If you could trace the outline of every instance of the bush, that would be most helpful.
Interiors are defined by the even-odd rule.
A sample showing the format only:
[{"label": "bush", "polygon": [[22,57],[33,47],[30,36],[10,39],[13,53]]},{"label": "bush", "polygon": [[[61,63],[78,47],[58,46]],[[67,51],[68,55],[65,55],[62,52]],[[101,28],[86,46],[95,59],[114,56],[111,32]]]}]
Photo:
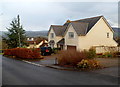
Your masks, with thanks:
[{"label": "bush", "polygon": [[111,52],[107,52],[103,54],[106,58],[108,58],[113,57],[113,53]]},{"label": "bush", "polygon": [[88,50],[90,51],[83,50],[85,51],[81,51],[69,50],[61,51],[57,54],[59,54],[58,57],[58,64],[61,65],[68,65],[77,66],[78,62],[79,62],[83,59],[91,59],[95,58],[96,54],[95,50],[91,48],[91,49]]},{"label": "bush", "polygon": [[8,49],[4,50],[4,55],[15,56],[19,58],[40,58],[41,57],[39,51],[37,49],[31,50],[27,48],[15,48],[11,49]]},{"label": "bush", "polygon": [[60,48],[53,48],[52,51],[55,55],[57,53],[62,49]]},{"label": "bush", "polygon": [[82,58],[81,63],[80,61],[77,65],[77,67],[83,69],[87,68],[88,69],[93,69],[101,67],[100,66],[99,62],[95,60],[91,59],[93,60],[88,59],[90,60],[86,59],[85,60],[83,59]]},{"label": "bush", "polygon": [[86,59],[87,57],[86,52],[84,51],[79,52],[74,50],[68,50],[64,51],[60,51],[58,55],[58,64],[61,65],[69,65],[76,66],[78,62],[79,62],[83,59]]},{"label": "bush", "polygon": [[95,49],[91,48],[90,48],[88,52],[88,58],[91,59],[95,58],[96,57],[96,53]]}]

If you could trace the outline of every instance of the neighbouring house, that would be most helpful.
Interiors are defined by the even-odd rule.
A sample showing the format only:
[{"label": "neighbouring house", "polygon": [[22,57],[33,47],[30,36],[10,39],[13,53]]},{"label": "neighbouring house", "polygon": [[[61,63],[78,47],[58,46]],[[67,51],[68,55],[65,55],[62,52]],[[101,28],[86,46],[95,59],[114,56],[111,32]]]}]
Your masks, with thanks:
[{"label": "neighbouring house", "polygon": [[113,35],[114,31],[113,30],[107,21],[104,17],[105,16],[96,16],[98,17],[94,17],[83,19],[73,21],[67,20],[65,24],[61,25],[51,25],[49,30],[48,33],[48,40],[49,46],[53,47],[51,48],[57,47],[61,47],[59,48],[67,50],[71,49],[78,50],[82,50],[86,49],[87,50],[94,46],[116,46],[118,45],[116,41],[113,39]]},{"label": "neighbouring house", "polygon": [[29,46],[26,48],[39,48],[43,46],[48,46],[48,42],[46,38],[36,37],[27,37],[27,42]]}]

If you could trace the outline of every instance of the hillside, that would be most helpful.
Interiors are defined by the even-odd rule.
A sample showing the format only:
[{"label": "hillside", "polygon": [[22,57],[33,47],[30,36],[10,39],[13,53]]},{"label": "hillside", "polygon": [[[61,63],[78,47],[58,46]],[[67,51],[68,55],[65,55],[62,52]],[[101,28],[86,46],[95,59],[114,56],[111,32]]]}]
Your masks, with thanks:
[{"label": "hillside", "polygon": [[26,35],[29,37],[35,37],[42,36],[47,37],[47,35],[48,31],[26,31]]},{"label": "hillside", "polygon": [[[28,37],[39,37],[37,36],[47,37],[47,35],[48,31],[26,31],[27,38]],[[115,37],[119,36],[120,38],[120,28],[115,28],[114,26],[113,30],[115,31],[114,36]],[[5,37],[5,34],[3,34],[8,32],[5,31],[1,32],[0,30],[0,35],[4,37]]]},{"label": "hillside", "polygon": [[113,28],[113,29],[115,33],[114,32],[114,37],[115,37],[119,36],[120,38],[120,28]]},{"label": "hillside", "polygon": [[[37,36],[47,37],[47,32],[49,31],[26,31],[26,36],[29,37],[39,37]],[[7,33],[7,31],[0,31],[0,35],[4,37],[5,37],[5,33]]]}]

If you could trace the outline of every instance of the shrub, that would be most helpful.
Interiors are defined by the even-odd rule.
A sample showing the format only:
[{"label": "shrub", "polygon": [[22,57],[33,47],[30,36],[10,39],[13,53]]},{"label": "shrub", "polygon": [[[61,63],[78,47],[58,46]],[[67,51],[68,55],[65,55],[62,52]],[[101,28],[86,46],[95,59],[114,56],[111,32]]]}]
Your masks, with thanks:
[{"label": "shrub", "polygon": [[11,49],[7,49],[4,51],[4,55],[15,56],[19,58],[40,58],[40,54],[38,50],[36,49],[32,50],[27,48],[15,48]]},{"label": "shrub", "polygon": [[81,62],[80,62],[77,64],[78,68],[88,68],[89,67],[88,60],[86,60],[82,59]]},{"label": "shrub", "polygon": [[103,54],[106,58],[113,57],[113,53],[109,52],[107,52]]},{"label": "shrub", "polygon": [[61,65],[69,65],[76,66],[78,62],[79,62],[83,59],[86,59],[87,57],[86,52],[84,51],[79,52],[74,50],[68,50],[64,51],[60,51],[58,55],[58,64]]},{"label": "shrub", "polygon": [[40,58],[40,49],[37,49],[37,48],[33,50],[33,58]]},{"label": "shrub", "polygon": [[93,60],[88,59],[90,60],[86,59],[85,60],[83,59],[82,58],[81,63],[80,61],[77,65],[77,67],[83,69],[87,68],[88,69],[93,69],[101,67],[100,66],[99,62],[95,60],[91,59]]},{"label": "shrub", "polygon": [[60,48],[53,48],[52,51],[55,55],[57,53],[62,49]]},{"label": "shrub", "polygon": [[86,58],[92,59],[96,57],[96,53],[95,49],[91,48],[90,48],[88,52],[88,57]]},{"label": "shrub", "polygon": [[95,58],[96,54],[95,50],[91,48],[91,49],[88,50],[90,51],[83,50],[85,51],[80,51],[70,50],[60,51],[58,54],[58,64],[61,65],[68,65],[77,66],[78,62],[79,62],[83,59],[91,59]]}]

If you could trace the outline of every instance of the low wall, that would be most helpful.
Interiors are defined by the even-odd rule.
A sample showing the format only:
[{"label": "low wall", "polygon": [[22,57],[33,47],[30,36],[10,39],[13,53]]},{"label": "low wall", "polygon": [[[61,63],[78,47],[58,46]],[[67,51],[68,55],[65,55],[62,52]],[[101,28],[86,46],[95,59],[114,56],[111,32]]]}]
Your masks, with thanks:
[{"label": "low wall", "polygon": [[94,47],[96,51],[96,53],[100,54],[99,53],[114,52],[120,52],[120,47],[112,46],[97,46],[95,47]]}]

